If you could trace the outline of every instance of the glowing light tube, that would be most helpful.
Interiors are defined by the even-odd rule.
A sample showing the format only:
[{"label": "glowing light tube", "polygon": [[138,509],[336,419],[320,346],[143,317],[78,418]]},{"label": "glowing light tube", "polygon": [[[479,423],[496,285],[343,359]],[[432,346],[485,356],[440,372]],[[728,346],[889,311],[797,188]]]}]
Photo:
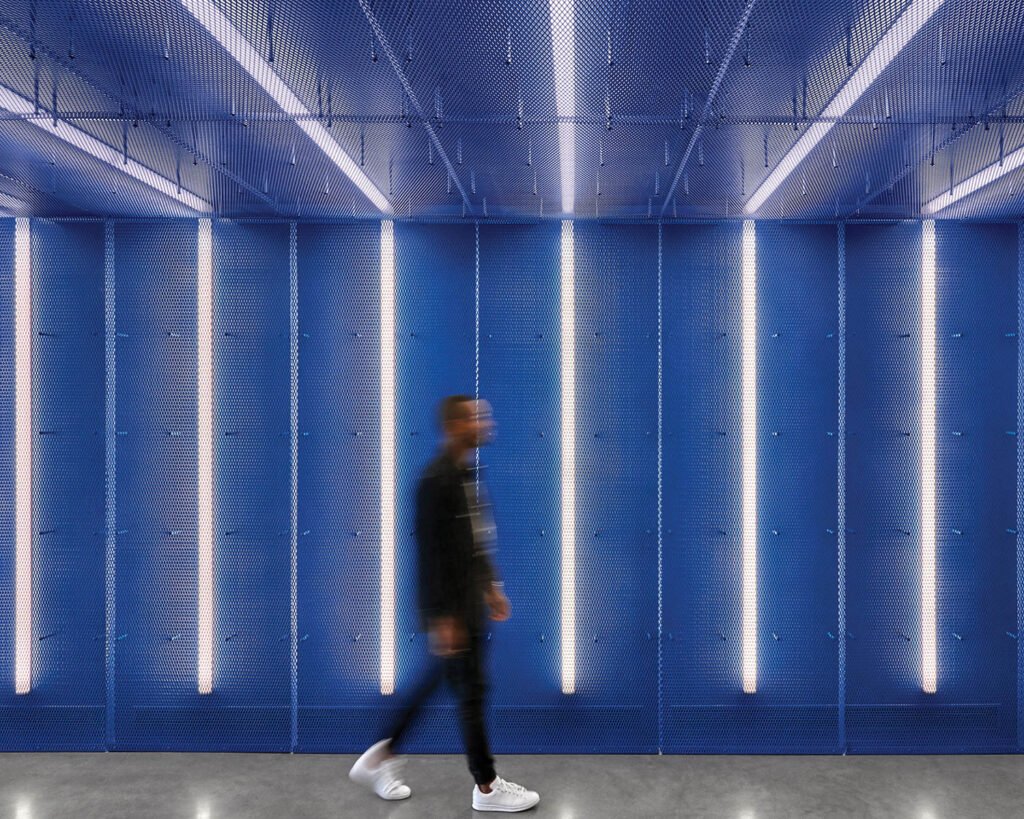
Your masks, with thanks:
[{"label": "glowing light tube", "polygon": [[[179,189],[177,183],[163,177],[131,158],[125,163],[123,153],[80,129],[62,120],[58,120],[55,126],[48,120],[31,118],[24,121],[52,136],[56,137],[99,160],[118,171],[126,174],[149,187],[199,213],[210,213],[213,209],[210,203],[183,188]],[[19,114],[32,115],[35,111],[34,102],[0,85],[0,108]]]},{"label": "glowing light tube", "polygon": [[753,694],[757,689],[757,631],[758,627],[757,564],[757,401],[756,284],[756,227],[753,221],[748,220],[743,223],[742,246],[742,584],[742,672],[744,693]]},{"label": "glowing light tube", "polygon": [[1008,174],[1024,166],[1024,146],[1004,157],[1001,166],[998,161],[992,164],[958,184],[952,190],[948,189],[941,194],[924,205],[923,211],[927,216],[938,212]]},{"label": "glowing light tube", "polygon": [[286,114],[296,117],[295,123],[317,146],[356,186],[382,213],[391,213],[392,209],[387,199],[360,167],[340,146],[326,127],[317,120],[262,56],[211,0],[181,0],[183,6],[221,45],[236,62],[249,74]]},{"label": "glowing light tube", "polygon": [[931,219],[922,224],[921,347],[921,601],[922,688],[925,693],[935,693],[937,689],[936,582],[936,281],[935,224]]},{"label": "glowing light tube", "polygon": [[16,438],[16,470],[15,625],[15,694],[23,695],[30,693],[32,677],[32,610],[33,482],[32,321],[31,244],[30,221],[26,218],[17,218],[15,222],[15,368]]},{"label": "glowing light tube", "polygon": [[29,212],[29,206],[20,200],[5,193],[0,192],[0,211],[12,215],[16,215]]},{"label": "glowing light tube", "polygon": [[197,508],[198,643],[197,673],[199,694],[211,694],[213,685],[213,475],[212,406],[213,402],[212,365],[212,227],[210,219],[201,219],[198,224],[197,265]]},{"label": "glowing light tube", "polygon": [[754,214],[780,186],[833,127],[835,119],[843,117],[942,5],[945,0],[913,0],[868,54],[858,68],[841,87],[819,116],[827,121],[812,123],[749,199],[745,207],[746,213]]},{"label": "glowing light tube", "polygon": [[575,412],[575,287],[574,226],[572,221],[563,221],[561,231],[561,480],[562,493],[561,514],[561,685],[563,694],[574,694],[576,681],[576,570],[575,566],[576,552],[575,536],[576,518],[575,457],[576,451]]},{"label": "glowing light tube", "polygon": [[395,266],[394,223],[389,220],[381,221],[380,246],[380,509],[381,533],[380,558],[380,690],[382,695],[392,695],[395,690],[395,411]]},{"label": "glowing light tube", "polygon": [[[557,115],[561,118],[576,117],[575,64],[575,0],[550,0],[550,12]],[[572,216],[575,206],[575,125],[571,122],[558,122],[561,174],[562,213]]]}]

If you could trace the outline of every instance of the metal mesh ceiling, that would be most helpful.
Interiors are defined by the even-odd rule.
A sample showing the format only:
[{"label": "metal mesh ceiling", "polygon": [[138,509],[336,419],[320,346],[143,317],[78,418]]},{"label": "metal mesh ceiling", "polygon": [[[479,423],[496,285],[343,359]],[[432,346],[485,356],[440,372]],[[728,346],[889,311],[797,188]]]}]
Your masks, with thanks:
[{"label": "metal mesh ceiling", "polygon": [[[20,215],[186,216],[194,210],[54,136],[53,121],[66,122],[208,203],[210,212],[222,217],[379,218],[383,215],[299,125],[316,121],[388,200],[396,218],[560,218],[561,173],[550,4],[542,0],[0,0],[0,85],[31,103],[31,111],[0,111],[0,209]],[[554,0],[573,7],[576,112],[568,121],[574,131],[577,218],[726,218],[740,216],[749,198],[911,4],[906,0]],[[761,218],[918,217],[924,204],[1024,145],[1024,0],[947,0],[758,211]],[[302,110],[286,110],[186,7],[197,3],[215,6],[255,56],[258,72],[272,72],[301,102]],[[942,218],[1020,218],[1023,171],[1015,171],[942,212]]]}]

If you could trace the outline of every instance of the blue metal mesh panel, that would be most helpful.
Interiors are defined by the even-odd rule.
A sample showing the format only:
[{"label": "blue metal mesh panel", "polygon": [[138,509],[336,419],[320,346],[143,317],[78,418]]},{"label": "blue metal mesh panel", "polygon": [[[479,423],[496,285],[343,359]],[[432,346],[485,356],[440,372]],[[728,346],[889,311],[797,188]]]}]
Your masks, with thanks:
[{"label": "blue metal mesh panel", "polygon": [[168,748],[209,747],[237,732],[244,735],[248,715],[235,720],[229,710],[216,708],[216,697],[201,697],[197,692],[197,397],[196,295],[197,223],[193,222],[119,224],[115,232],[117,291],[118,372],[117,391],[118,421],[117,594],[117,703],[116,748]]},{"label": "blue metal mesh panel", "polygon": [[741,686],[740,572],[741,568],[740,465],[740,230],[738,225],[665,226],[663,237],[663,445],[664,748],[671,752],[699,751],[714,746],[722,749],[751,740],[742,734],[748,721]]},{"label": "blue metal mesh panel", "polygon": [[658,617],[657,460],[658,454],[657,291],[658,233],[653,226],[575,225],[576,474],[576,692],[567,700],[565,717],[580,735],[572,741],[587,750],[653,753],[658,748]]},{"label": "blue metal mesh panel", "polygon": [[937,231],[937,520],[938,692],[932,696],[921,692],[920,597],[920,224],[848,228],[850,467],[848,475],[849,521],[849,742],[852,751],[1000,750],[1013,746],[1016,694],[1013,686],[1015,617],[1013,584],[1015,511],[1013,489],[1015,463],[1014,376],[1015,288],[1016,237],[1013,228],[939,224]]},{"label": "blue metal mesh panel", "polygon": [[[315,0],[215,0],[215,6],[253,50],[263,72],[274,71],[307,110],[285,112],[181,4],[157,0],[95,0],[89,3],[9,2],[0,13],[0,70],[5,86],[33,104],[32,112],[0,119],[0,192],[16,197],[27,215],[187,215],[187,208],[30,124],[63,120],[207,201],[220,216],[381,216],[296,122],[314,120],[362,169],[401,216],[458,216],[464,204],[471,215],[529,217],[558,216],[560,169],[553,46],[550,6],[542,0],[474,2],[439,0],[326,3]],[[841,118],[823,118],[824,109],[909,6],[907,0],[725,0],[716,2],[576,0],[574,7],[576,213],[580,218],[670,216],[722,219],[739,213],[753,192],[808,129],[832,129],[760,210],[766,218],[918,217],[922,205],[1023,145],[1024,6],[998,0],[946,2]],[[1019,171],[950,207],[947,217],[1020,216]]]},{"label": "blue metal mesh panel", "polygon": [[33,518],[33,689],[23,706],[38,709],[32,738],[37,747],[102,747],[105,698],[104,649],[104,554],[106,538],[104,515],[104,229],[102,224],[58,224],[32,222],[34,503]]},{"label": "blue metal mesh panel", "polygon": [[837,237],[835,226],[757,223],[757,244],[758,478],[758,692],[755,698],[757,736],[751,738],[751,747],[782,751],[834,751],[838,744],[837,547]]},{"label": "blue metal mesh panel", "polygon": [[[399,705],[422,671],[428,651],[426,635],[420,630],[416,581],[417,549],[414,536],[416,487],[423,469],[438,452],[441,437],[436,412],[440,399],[449,394],[475,394],[475,226],[399,225],[395,229],[396,436],[396,622],[398,669],[393,707]],[[457,752],[462,749],[457,710],[447,692],[439,691],[402,743],[411,750]],[[490,452],[481,452],[481,464],[487,464]],[[495,628],[494,639],[501,640],[503,630]]]},{"label": "blue metal mesh panel", "polygon": [[[914,728],[931,713],[933,723],[942,717],[928,709],[929,698],[921,692],[920,594],[920,429],[921,225],[910,223],[873,226],[850,225],[846,229],[847,311],[847,453],[847,623],[848,681],[847,734],[851,751],[880,750],[900,741],[912,747]],[[974,713],[960,717],[959,728],[976,719]]]},{"label": "blue metal mesh panel", "polygon": [[14,261],[13,220],[5,220],[0,240],[9,331],[5,334],[5,393],[10,413],[6,431],[9,463],[4,508],[9,518],[6,567],[9,579],[4,598],[10,624],[6,637],[3,735],[4,747],[30,749],[94,749],[103,747],[104,691],[103,508],[103,225],[93,224],[66,226],[35,222],[31,227],[33,370],[33,490],[32,691],[23,697],[14,694],[14,427]]},{"label": "blue metal mesh panel", "polygon": [[499,427],[496,442],[486,454],[489,484],[495,504],[501,562],[513,611],[509,627],[502,630],[493,655],[494,746],[499,752],[555,750],[564,746],[567,737],[581,738],[580,721],[566,723],[555,717],[567,706],[560,687],[560,407],[559,228],[554,225],[480,226],[480,394],[492,402]]},{"label": "blue metal mesh panel", "polygon": [[957,732],[953,720],[941,723],[942,736],[927,741],[948,749],[1009,750],[1016,745],[1016,626],[1016,398],[1018,385],[1014,367],[1017,353],[1017,226],[936,222],[937,292],[937,467],[937,559],[938,703],[946,709],[962,708],[966,702],[983,708],[968,730]]},{"label": "blue metal mesh panel", "polygon": [[214,223],[212,238],[214,287],[213,310],[214,606],[215,697],[218,707],[246,717],[245,729],[215,738],[218,744],[265,750],[287,750],[290,745],[290,581],[291,501],[289,283],[289,225]]},{"label": "blue metal mesh panel", "polygon": [[299,297],[299,388],[298,521],[299,749],[305,751],[355,751],[376,740],[382,725],[379,679],[380,403],[380,226],[372,224],[336,226],[300,225],[297,234]]},{"label": "blue metal mesh panel", "polygon": [[[289,267],[298,264],[298,751],[354,751],[376,738],[413,681],[426,651],[416,620],[411,499],[418,473],[437,445],[435,401],[447,392],[479,392],[495,406],[498,440],[481,454],[496,507],[501,565],[514,617],[490,632],[495,751],[831,752],[1004,751],[1017,748],[1017,528],[1015,501],[1019,232],[1016,225],[937,224],[938,693],[920,692],[920,418],[921,224],[758,225],[758,693],[744,696],[741,683],[740,225],[664,225],[644,225],[576,224],[576,693],[566,696],[560,687],[560,236],[556,224],[396,225],[397,689],[394,698],[380,694],[380,225],[298,225],[294,247],[289,223],[214,223],[215,693],[196,691],[196,222],[33,222],[36,491],[34,693],[0,692],[0,743],[4,748],[289,749],[291,496]],[[0,666],[13,678],[14,469],[13,222],[0,219],[0,409],[0,504],[7,582],[0,585]],[[104,253],[116,266],[117,416],[116,589],[104,585]],[[410,750],[458,750],[456,713],[442,693],[410,736]],[[104,608],[116,591],[115,729],[104,739]],[[847,374],[846,483],[837,487],[839,364]],[[837,271],[846,270],[847,358],[839,362]],[[662,455],[658,450],[658,317],[662,316]],[[837,532],[837,493],[846,490],[846,532]],[[658,464],[662,474],[662,540],[658,543]]]}]

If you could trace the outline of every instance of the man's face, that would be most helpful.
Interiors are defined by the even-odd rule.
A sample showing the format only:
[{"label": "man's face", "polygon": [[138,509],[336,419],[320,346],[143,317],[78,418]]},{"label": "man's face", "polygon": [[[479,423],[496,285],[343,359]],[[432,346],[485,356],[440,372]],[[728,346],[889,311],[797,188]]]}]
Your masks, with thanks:
[{"label": "man's face", "polygon": [[475,448],[486,445],[492,441],[494,433],[494,423],[490,403],[484,400],[466,402],[464,416],[452,422],[449,433],[453,437],[459,440],[466,448]]}]

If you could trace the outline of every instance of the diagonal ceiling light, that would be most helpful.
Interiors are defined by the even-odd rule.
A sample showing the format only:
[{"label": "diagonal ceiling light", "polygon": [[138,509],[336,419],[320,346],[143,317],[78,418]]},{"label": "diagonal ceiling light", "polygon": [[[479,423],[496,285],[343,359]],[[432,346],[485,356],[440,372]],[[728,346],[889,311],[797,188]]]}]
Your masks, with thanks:
[{"label": "diagonal ceiling light", "polygon": [[1005,157],[1000,161],[988,166],[926,203],[922,209],[927,216],[942,210],[1010,173],[1024,166],[1024,146]]},{"label": "diagonal ceiling light", "polygon": [[0,192],[0,212],[18,215],[28,215],[29,208],[26,203],[6,193]]},{"label": "diagonal ceiling light", "polygon": [[295,117],[295,124],[304,131],[330,160],[341,170],[380,211],[391,214],[392,208],[388,200],[353,159],[345,152],[322,124],[312,117],[312,113],[282,80],[270,65],[211,0],[181,0],[183,6],[221,45],[242,68],[269,94],[285,113]]},{"label": "diagonal ceiling light", "polygon": [[[155,190],[200,213],[210,213],[214,209],[210,203],[136,161],[127,157],[113,147],[65,121],[59,119],[54,126],[39,118],[29,118],[24,121],[46,133],[56,137]],[[35,103],[0,85],[0,108],[16,114],[31,115],[35,113]]]},{"label": "diagonal ceiling light", "polygon": [[822,121],[815,122],[805,131],[749,199],[745,207],[747,215],[755,213],[834,126],[835,120],[845,115],[849,110],[943,4],[945,0],[913,0],[868,54],[857,69],[842,86],[820,115]]},{"label": "diagonal ceiling light", "polygon": [[560,120],[558,125],[560,154],[562,211],[567,215],[572,215],[575,205],[575,123],[562,119],[576,117],[575,63],[575,0],[550,0],[551,29],[557,113]]}]

